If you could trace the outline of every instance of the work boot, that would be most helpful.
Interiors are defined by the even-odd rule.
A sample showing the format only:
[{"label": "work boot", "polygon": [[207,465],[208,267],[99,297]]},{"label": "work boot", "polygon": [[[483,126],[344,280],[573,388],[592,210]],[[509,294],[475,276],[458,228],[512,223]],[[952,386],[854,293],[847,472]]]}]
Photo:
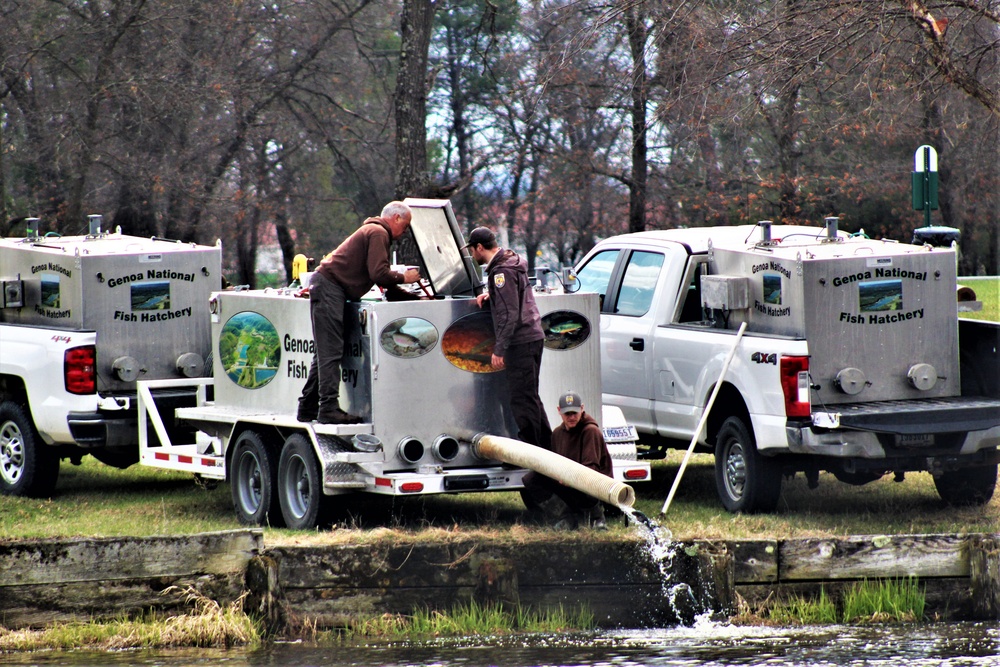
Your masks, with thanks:
[{"label": "work boot", "polygon": [[564,516],[570,512],[568,505],[558,496],[554,494],[545,500],[538,503],[537,506],[541,511],[544,519],[546,523],[553,523],[557,522]]},{"label": "work boot", "polygon": [[581,511],[568,511],[557,521],[553,527],[556,530],[564,531],[575,530],[588,527],[590,517],[589,510]]},{"label": "work boot", "polygon": [[296,417],[297,421],[302,422],[311,422],[317,420],[317,413],[305,411],[300,408],[298,412]]},{"label": "work boot", "polygon": [[594,507],[589,510],[589,517],[590,527],[595,530],[605,531],[609,529],[606,523],[603,503],[598,502]]},{"label": "work boot", "polygon": [[335,425],[342,424],[354,424],[359,423],[363,420],[360,417],[352,415],[342,410],[338,407],[328,412],[320,413],[317,420],[319,424],[331,424]]}]

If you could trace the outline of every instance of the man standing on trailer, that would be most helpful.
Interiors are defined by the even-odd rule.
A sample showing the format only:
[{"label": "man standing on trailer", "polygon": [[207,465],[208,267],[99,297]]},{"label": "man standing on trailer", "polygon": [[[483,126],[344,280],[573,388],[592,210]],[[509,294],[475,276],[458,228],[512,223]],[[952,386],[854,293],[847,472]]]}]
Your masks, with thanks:
[{"label": "man standing on trailer", "polygon": [[507,383],[509,404],[518,428],[518,439],[547,449],[551,448],[551,428],[538,392],[540,364],[544,345],[544,334],[539,313],[528,277],[526,262],[511,250],[500,248],[492,231],[485,227],[478,227],[471,232],[467,246],[473,259],[481,266],[485,265],[487,291],[475,297],[480,308],[489,303],[496,337],[491,363],[494,368],[507,371]]},{"label": "man standing on trailer", "polygon": [[420,278],[419,269],[411,268],[402,273],[391,271],[389,256],[391,240],[400,238],[412,222],[412,213],[408,205],[394,200],[384,207],[380,216],[367,218],[357,230],[323,259],[311,278],[309,286],[310,306],[315,352],[299,403],[297,417],[299,421],[317,421],[323,424],[347,424],[361,422],[361,417],[349,414],[340,407],[339,396],[344,338],[344,317],[347,300],[358,300],[375,285],[385,288],[391,297],[398,299],[418,298],[399,289],[398,284],[417,282]]}]

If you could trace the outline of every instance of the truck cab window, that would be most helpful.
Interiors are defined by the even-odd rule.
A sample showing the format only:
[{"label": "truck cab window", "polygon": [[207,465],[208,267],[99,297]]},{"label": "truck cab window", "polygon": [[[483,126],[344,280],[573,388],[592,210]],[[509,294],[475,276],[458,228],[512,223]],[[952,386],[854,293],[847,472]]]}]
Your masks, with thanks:
[{"label": "truck cab window", "polygon": [[701,322],[704,318],[701,302],[701,292],[700,288],[701,276],[708,273],[707,260],[700,258],[692,258],[681,292],[678,296],[678,312],[674,320],[679,323],[692,322]]},{"label": "truck cab window", "polygon": [[586,264],[577,271],[577,278],[581,285],[579,291],[596,293],[600,295],[602,304],[605,296],[608,292],[610,279],[619,256],[619,250],[615,249],[600,252],[592,257]]},{"label": "truck cab window", "polygon": [[643,251],[636,251],[631,254],[626,266],[614,310],[615,314],[629,316],[641,316],[648,312],[652,303],[656,285],[664,260],[663,254]]}]

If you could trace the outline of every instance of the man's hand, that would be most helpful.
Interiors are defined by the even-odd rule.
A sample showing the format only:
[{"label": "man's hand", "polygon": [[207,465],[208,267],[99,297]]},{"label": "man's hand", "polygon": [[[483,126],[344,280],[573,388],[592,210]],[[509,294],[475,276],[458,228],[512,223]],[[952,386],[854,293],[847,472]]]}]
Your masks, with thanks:
[{"label": "man's hand", "polygon": [[489,295],[486,291],[476,296],[476,300],[478,307],[482,308],[484,302],[489,299]]},{"label": "man's hand", "polygon": [[404,274],[404,280],[403,282],[407,284],[416,282],[420,280],[420,272],[418,268],[408,268]]},{"label": "man's hand", "polygon": [[491,364],[493,368],[500,370],[504,369],[505,367],[504,357],[493,354],[491,358]]}]

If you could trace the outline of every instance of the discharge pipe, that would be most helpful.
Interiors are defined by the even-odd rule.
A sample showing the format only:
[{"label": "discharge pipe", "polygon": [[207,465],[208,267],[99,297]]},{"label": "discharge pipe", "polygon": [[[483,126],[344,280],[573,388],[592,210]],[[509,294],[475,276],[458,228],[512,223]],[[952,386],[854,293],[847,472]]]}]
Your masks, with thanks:
[{"label": "discharge pipe", "polygon": [[620,507],[631,507],[635,500],[635,493],[631,487],[563,456],[536,446],[513,439],[485,434],[479,434],[472,439],[472,450],[479,458],[496,460],[521,467],[530,469],[602,501]]}]

